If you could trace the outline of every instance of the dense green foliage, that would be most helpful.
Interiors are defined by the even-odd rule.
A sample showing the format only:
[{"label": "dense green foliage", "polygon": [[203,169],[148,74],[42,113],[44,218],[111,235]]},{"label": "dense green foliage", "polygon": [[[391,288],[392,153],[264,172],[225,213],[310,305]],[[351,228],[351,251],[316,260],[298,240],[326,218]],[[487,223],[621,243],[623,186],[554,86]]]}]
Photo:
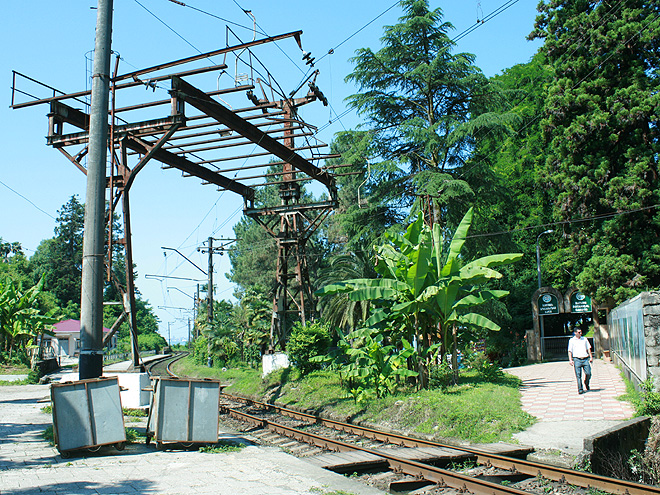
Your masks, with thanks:
[{"label": "dense green foliage", "polygon": [[358,49],[353,60],[355,69],[346,78],[357,85],[360,92],[348,97],[348,103],[366,118],[366,124],[373,135],[373,145],[380,157],[394,161],[399,171],[388,183],[390,197],[403,205],[410,205],[414,198],[420,198],[416,205],[425,212],[431,222],[454,228],[466,207],[475,197],[475,191],[465,176],[466,164],[477,135],[487,132],[500,133],[515,115],[504,112],[504,94],[491,84],[474,63],[474,56],[467,53],[453,53],[453,43],[448,34],[454,26],[443,21],[441,9],[430,10],[427,0],[401,0],[403,14],[397,25],[384,27],[381,49],[375,52],[369,48]]},{"label": "dense green foliage", "polygon": [[[376,248],[377,262],[376,267],[377,277],[347,280],[324,287],[316,293],[321,296],[347,294],[349,299],[357,301],[370,301],[371,311],[363,326],[373,330],[365,343],[355,332],[348,337],[356,340],[347,350],[348,354],[354,356],[363,350],[366,354],[361,358],[370,364],[359,364],[361,371],[372,367],[374,371],[362,371],[351,374],[355,379],[369,376],[378,396],[383,367],[392,368],[391,359],[408,366],[409,376],[417,376],[419,387],[428,387],[428,368],[438,355],[440,362],[444,362],[449,348],[452,347],[453,369],[457,371],[458,332],[466,333],[470,329],[498,331],[500,327],[474,308],[507,295],[506,291],[489,289],[486,283],[503,277],[495,268],[520,260],[521,254],[507,254],[493,255],[468,261],[461,254],[472,219],[472,208],[465,215],[451,239],[443,239],[438,223],[432,229],[425,225],[421,212],[415,222],[411,223],[404,234],[386,234],[386,243]],[[381,347],[374,356],[369,346]],[[390,375],[402,375],[400,371],[385,374],[384,380]]]},{"label": "dense green foliage", "polygon": [[326,354],[329,347],[332,342],[328,326],[320,323],[308,323],[304,325],[297,323],[293,328],[289,339],[286,346],[286,351],[290,361],[303,375],[320,368],[320,364],[311,361],[311,358]]},{"label": "dense green foliage", "polygon": [[[0,363],[14,361],[30,364],[28,352],[36,343],[38,335],[49,332],[50,325],[68,319],[80,319],[80,309],[84,205],[73,195],[58,213],[54,237],[41,242],[33,256],[29,259],[24,255],[19,242],[4,242],[0,237]],[[136,298],[138,343],[141,350],[161,349],[166,343],[158,333],[158,321],[148,302],[143,300],[138,293]],[[125,263],[120,242],[114,242],[112,271],[114,282],[104,284],[104,300],[116,302],[122,298],[119,288],[125,281]],[[104,306],[104,326],[111,327],[123,311],[120,305]],[[125,352],[130,350],[128,322],[124,321],[119,328],[119,351]],[[122,232],[117,220],[114,218],[113,233],[116,239]]]},{"label": "dense green foliage", "polygon": [[658,170],[660,101],[660,36],[659,5],[655,2],[632,0],[624,2],[584,0],[578,2],[553,0],[539,4],[540,13],[531,36],[544,39],[543,52],[554,75],[546,90],[541,124],[546,150],[541,170],[543,179],[553,190],[553,218],[560,221],[596,217],[600,220],[567,224],[559,247],[566,260],[563,267],[566,271],[555,276],[565,282],[572,282],[600,302],[620,302],[646,288],[660,286],[660,215],[655,207],[660,203]]}]

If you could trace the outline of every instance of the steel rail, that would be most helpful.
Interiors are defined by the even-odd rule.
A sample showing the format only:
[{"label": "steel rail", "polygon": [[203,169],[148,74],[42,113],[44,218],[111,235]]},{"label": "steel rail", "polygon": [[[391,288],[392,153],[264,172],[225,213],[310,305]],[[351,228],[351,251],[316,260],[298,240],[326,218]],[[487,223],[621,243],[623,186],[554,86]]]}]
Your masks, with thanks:
[{"label": "steel rail", "polygon": [[274,432],[328,450],[344,452],[351,451],[360,451],[369,453],[385,459],[393,471],[425,479],[438,484],[460,490],[467,490],[476,495],[526,495],[530,493],[508,486],[500,485],[418,462],[405,459],[386,453],[336,440],[330,439],[294,428],[273,422],[245,413],[231,409],[225,408],[229,414],[238,419],[251,422],[265,427]]},{"label": "steel rail", "polygon": [[559,481],[586,488],[591,487],[615,494],[628,495],[660,495],[660,487],[611,478],[586,472],[578,471],[490,453],[481,450],[435,442],[382,431],[366,427],[323,418],[318,416],[274,405],[223,393],[225,397],[250,404],[277,411],[283,415],[292,417],[296,419],[310,421],[336,430],[361,436],[375,440],[405,447],[434,447],[454,449],[474,455],[480,464],[530,476],[530,477],[541,476],[555,481]]},{"label": "steel rail", "polygon": [[[165,362],[170,361],[166,367],[166,371],[168,375],[173,377],[178,376],[172,372],[170,366],[175,362],[181,359],[189,354],[188,350],[172,355],[166,356],[160,359],[152,361],[145,365],[147,372],[150,376],[153,374],[153,369],[157,366],[162,366]],[[161,376],[160,374],[156,376]]]}]

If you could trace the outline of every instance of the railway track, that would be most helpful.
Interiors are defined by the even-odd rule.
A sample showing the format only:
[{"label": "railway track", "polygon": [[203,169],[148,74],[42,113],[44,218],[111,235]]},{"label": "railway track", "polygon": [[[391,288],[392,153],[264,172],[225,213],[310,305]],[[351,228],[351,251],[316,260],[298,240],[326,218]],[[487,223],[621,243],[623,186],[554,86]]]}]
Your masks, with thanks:
[{"label": "railway track", "polygon": [[[289,451],[294,451],[296,443],[313,446],[312,455],[327,453],[349,453],[356,461],[353,465],[356,469],[381,465],[395,473],[407,475],[407,479],[399,483],[397,489],[412,489],[415,484],[431,483],[441,487],[453,488],[458,494],[468,492],[477,495],[519,495],[533,493],[571,493],[567,491],[556,492],[546,484],[548,480],[566,486],[582,487],[584,493],[608,493],[620,495],[660,495],[660,488],[656,487],[538,463],[482,449],[453,446],[329,419],[322,418],[316,415],[223,393],[221,399],[220,412],[236,421],[251,425],[252,436],[263,436],[267,433],[273,434],[268,443],[285,445]],[[491,472],[481,478],[446,469],[442,465],[447,464],[447,459],[454,459],[460,462],[471,460]],[[441,450],[448,452],[446,460],[431,456],[433,464],[409,458],[411,451],[437,452]],[[153,374],[176,376],[171,370],[171,365],[185,355],[177,355],[161,362],[149,372]],[[530,491],[510,485],[527,480],[537,480],[543,488]],[[360,463],[360,456],[372,460]],[[261,435],[254,428],[261,430]]]},{"label": "railway track", "polygon": [[145,366],[147,373],[151,376],[177,376],[171,371],[171,366],[177,361],[189,355],[190,352],[184,351],[153,362],[149,363]]},{"label": "railway track", "polygon": [[[548,465],[477,449],[454,446],[405,436],[323,418],[310,414],[239,397],[223,394],[226,403],[221,406],[221,411],[235,419],[255,425],[282,436],[294,439],[330,452],[359,452],[383,459],[385,464],[393,471],[459,490],[465,490],[477,494],[511,494],[532,493],[510,486],[504,486],[493,481],[505,481],[531,479],[547,480],[608,493],[626,495],[660,495],[660,488]],[[455,458],[463,460],[469,459],[486,468],[497,468],[500,473],[487,476],[491,481],[477,479],[436,466],[408,458],[403,449],[393,449],[394,446],[416,449],[438,449],[461,452]],[[370,445],[364,445],[364,439],[369,439]],[[330,433],[322,429],[327,429],[340,435]]]}]

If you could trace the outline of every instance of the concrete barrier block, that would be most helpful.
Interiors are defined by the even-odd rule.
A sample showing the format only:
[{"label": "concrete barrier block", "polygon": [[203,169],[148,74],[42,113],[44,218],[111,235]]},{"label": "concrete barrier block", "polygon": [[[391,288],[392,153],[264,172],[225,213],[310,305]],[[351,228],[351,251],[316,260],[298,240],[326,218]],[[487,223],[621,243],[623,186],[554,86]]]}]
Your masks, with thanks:
[{"label": "concrete barrier block", "polygon": [[289,367],[289,360],[287,355],[283,353],[274,353],[272,354],[264,354],[262,358],[262,376],[264,377],[270,373],[279,369]]}]

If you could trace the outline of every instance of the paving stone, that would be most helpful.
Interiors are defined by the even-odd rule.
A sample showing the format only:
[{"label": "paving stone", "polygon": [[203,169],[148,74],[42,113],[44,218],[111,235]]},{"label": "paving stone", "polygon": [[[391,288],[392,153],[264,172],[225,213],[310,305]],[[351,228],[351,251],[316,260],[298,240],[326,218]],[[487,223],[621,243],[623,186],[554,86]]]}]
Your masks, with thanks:
[{"label": "paving stone", "polygon": [[196,451],[157,451],[154,445],[128,445],[123,452],[110,447],[93,454],[88,452],[76,453],[69,459],[62,459],[54,448],[42,439],[41,433],[51,422],[51,416],[40,411],[42,405],[37,401],[50,393],[47,385],[26,385],[22,386],[3,386],[0,390],[0,438],[6,441],[0,442],[0,493],[21,495],[42,494],[60,495],[117,494],[194,494],[233,495],[239,493],[248,493],[252,495],[287,495],[321,493],[325,491],[342,491],[359,495],[376,495],[384,492],[320,468],[273,447],[249,446],[238,452],[207,454]]}]

